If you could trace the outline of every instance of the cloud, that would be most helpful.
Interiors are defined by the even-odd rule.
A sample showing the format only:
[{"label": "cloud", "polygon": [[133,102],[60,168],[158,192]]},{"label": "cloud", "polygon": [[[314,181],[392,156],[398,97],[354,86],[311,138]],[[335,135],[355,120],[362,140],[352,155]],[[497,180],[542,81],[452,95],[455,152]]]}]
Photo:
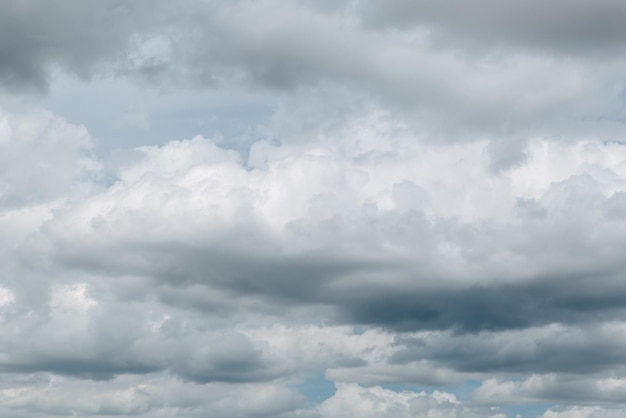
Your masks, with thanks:
[{"label": "cloud", "polygon": [[[115,183],[75,189],[75,182],[85,181],[83,171],[71,172],[65,189],[42,202],[63,200],[36,223],[25,223],[22,242],[4,249],[4,257],[19,260],[5,268],[14,279],[5,290],[2,371],[19,376],[39,372],[105,382],[127,375],[143,376],[165,373],[188,384],[298,384],[321,369],[329,379],[343,385],[409,382],[437,386],[458,384],[468,379],[483,381],[473,395],[484,404],[507,403],[510,381],[493,380],[493,374],[529,376],[543,384],[525,387],[523,401],[572,401],[586,393],[589,401],[620,402],[620,395],[586,389],[611,382],[610,372],[623,366],[622,286],[619,276],[623,258],[612,249],[621,247],[622,144],[591,141],[560,144],[538,139],[529,143],[527,160],[503,174],[490,170],[485,142],[444,147],[416,141],[410,131],[381,120],[378,124],[350,126],[340,142],[322,138],[306,143],[281,144],[255,143],[246,162],[240,154],[201,137],[138,149],[119,169]],[[578,376],[569,398],[554,388],[574,374]],[[384,329],[356,335],[350,327],[355,324]],[[3,213],[26,218],[30,212],[7,207]],[[321,410],[339,408],[343,390]],[[312,316],[321,322],[349,326],[306,326]],[[54,162],[63,166],[67,157],[81,162],[83,154],[73,153]],[[26,194],[39,185],[27,183],[20,191]],[[40,199],[20,204],[38,207]],[[13,134],[5,144],[20,143]],[[85,190],[80,199],[74,190]]]},{"label": "cloud", "polygon": [[624,409],[609,409],[601,407],[575,407],[561,408],[555,407],[557,408],[551,408],[541,416],[545,418],[584,418],[607,417],[618,417],[624,414]]},{"label": "cloud", "polygon": [[[457,140],[469,140],[487,136],[495,139],[505,134],[509,145],[513,138],[526,136],[547,131],[555,135],[580,135],[580,131],[589,132],[588,122],[593,119],[593,129],[597,134],[599,116],[603,118],[607,134],[621,131],[621,127],[609,121],[619,119],[622,112],[621,85],[618,78],[623,66],[618,60],[602,69],[590,62],[575,62],[557,55],[540,54],[513,46],[487,54],[466,54],[463,41],[456,38],[444,47],[432,40],[439,34],[437,26],[423,29],[378,30],[362,25],[358,17],[342,8],[332,11],[268,1],[251,3],[241,2],[210,6],[206,13],[212,24],[204,25],[193,32],[181,31],[181,39],[172,41],[172,57],[165,59],[176,62],[177,77],[201,86],[236,84],[291,93],[301,91],[307,96],[314,95],[317,89],[350,91],[348,102],[369,100],[406,117],[406,121],[418,121],[419,128],[433,133],[444,142],[451,135]],[[396,1],[371,12],[373,16],[385,16],[386,9],[395,10]],[[434,8],[446,17],[448,8],[439,10],[437,6],[417,6],[416,16],[422,16],[420,8]],[[503,13],[515,20],[520,13],[501,6]],[[489,43],[500,32],[497,27],[485,37]],[[337,94],[332,101],[335,108],[342,98]],[[364,8],[376,9],[376,5],[365,3]],[[397,8],[401,16],[412,15]],[[533,4],[528,9],[539,9],[541,5]],[[477,21],[476,28],[486,27]],[[538,32],[528,28],[529,35]],[[514,26],[502,23],[506,29]]]},{"label": "cloud", "polygon": [[543,375],[533,375],[521,381],[501,381],[497,379],[486,379],[474,393],[475,398],[480,402],[485,402],[491,404],[493,400],[500,404],[510,404],[539,403],[543,401],[562,402],[577,404],[592,403],[614,403],[618,405],[623,404],[625,395],[624,391],[626,382],[621,378],[580,379],[550,374]]},{"label": "cloud", "polygon": [[203,417],[207,414],[232,418],[239,418],[259,416],[279,416],[282,412],[291,411],[303,405],[303,397],[293,390],[281,385],[265,384],[226,385],[220,384],[200,385],[193,383],[186,383],[164,376],[123,376],[108,382],[79,380],[40,374],[15,382],[16,388],[0,389],[0,398],[2,402],[0,409],[4,416],[21,417],[44,417],[52,413],[58,417],[87,416],[107,417],[112,416],[159,417],[176,416],[187,418]]},{"label": "cloud", "polygon": [[[140,1],[136,2],[109,0],[93,5],[78,1],[51,1],[30,0],[17,3],[3,1],[2,28],[0,48],[0,82],[3,88],[11,90],[46,90],[54,72],[59,68],[87,79],[94,73],[102,71],[102,66],[127,59],[130,47],[136,42],[135,36],[141,37],[149,27],[153,27],[158,21],[158,13],[162,8],[160,3]],[[110,68],[115,69],[114,63]]]},{"label": "cloud", "polygon": [[[78,416],[332,418],[340,416],[502,416],[537,404],[546,417],[620,415],[624,404],[624,261],[626,198],[626,148],[623,142],[622,6],[607,0],[595,5],[528,2],[506,6],[484,0],[470,10],[426,4],[356,2],[194,1],[172,7],[161,2],[114,0],[92,5],[33,1],[7,6],[0,23],[0,88],[4,93],[0,110],[0,396],[0,415],[12,417]],[[210,132],[224,126],[227,113],[246,133]],[[109,129],[94,129],[92,121],[105,121]],[[23,94],[48,89],[50,96]]]},{"label": "cloud", "polygon": [[[593,318],[617,319],[622,311],[619,272],[623,260],[611,249],[620,245],[622,222],[610,214],[619,209],[622,190],[619,161],[609,156],[624,152],[622,145],[582,142],[567,146],[537,140],[530,147],[528,163],[505,175],[491,173],[482,143],[443,149],[411,142],[411,137],[380,139],[373,149],[366,130],[353,132],[353,146],[340,149],[329,144],[271,146],[266,143],[254,144],[248,164],[243,163],[236,153],[218,148],[212,141],[200,138],[139,150],[144,157],[120,171],[120,181],[76,206],[60,211],[33,241],[46,248],[58,268],[101,272],[115,277],[140,276],[157,284],[161,299],[193,306],[204,306],[225,313],[245,310],[246,301],[261,301],[277,313],[295,306],[331,306],[327,320],[375,325],[405,330],[453,328],[468,331],[518,329],[557,322],[577,324]],[[237,295],[237,304],[228,306],[232,300],[225,295]],[[444,176],[430,169],[435,165],[443,169]],[[405,151],[389,151],[393,145]]]},{"label": "cloud", "polygon": [[319,406],[320,416],[325,417],[356,416],[369,417],[404,417],[408,418],[426,416],[455,417],[483,417],[502,418],[506,415],[488,409],[474,410],[465,406],[452,394],[443,392],[434,392],[429,394],[424,392],[396,392],[378,387],[366,388],[350,384],[338,384],[336,394]]},{"label": "cloud", "polygon": [[92,141],[84,127],[73,125],[45,111],[34,111],[27,114],[14,114],[4,111],[0,115],[0,187],[0,205],[4,208],[32,207],[37,204],[46,203],[59,199],[63,199],[72,194],[79,194],[82,188],[90,187],[89,175],[94,176],[100,165],[90,154]]},{"label": "cloud", "polygon": [[504,4],[500,2],[488,0],[481,1],[472,7],[455,7],[447,2],[429,3],[414,3],[402,0],[395,0],[382,4],[371,1],[357,2],[365,23],[374,27],[389,27],[404,28],[414,26],[423,27],[430,31],[434,37],[438,37],[458,43],[465,41],[492,48],[521,47],[570,55],[588,54],[608,57],[624,48],[624,29],[620,22],[626,15],[626,9],[620,1],[608,0],[592,5],[584,1],[543,3],[538,1],[517,2]]},{"label": "cloud", "polygon": [[621,355],[624,344],[624,323],[601,323],[594,322],[588,325],[572,327],[554,324],[542,327],[500,332],[484,332],[472,335],[455,334],[447,332],[430,332],[400,337],[395,342],[400,348],[390,359],[392,363],[402,365],[426,360],[434,362],[439,367],[452,367],[456,370],[466,372],[544,373],[563,373],[584,375],[595,372],[608,372],[624,365],[625,360]]},{"label": "cloud", "polygon": [[[506,7],[488,0],[465,13],[476,14],[474,19],[459,18],[458,7],[416,6],[397,1],[379,5],[366,1],[327,7],[309,2],[246,1],[225,3],[206,1],[187,2],[184,7],[173,8],[165,3],[118,1],[106,1],[95,7],[75,2],[56,3],[33,1],[6,8],[3,39],[11,39],[0,50],[4,63],[0,70],[5,90],[45,89],[58,71],[88,79],[105,75],[139,81],[171,93],[183,88],[238,92],[265,92],[288,107],[295,95],[314,96],[321,90],[332,92],[332,108],[347,111],[358,101],[389,110],[421,130],[430,132],[436,141],[464,141],[489,138],[498,143],[492,147],[495,169],[507,168],[522,160],[527,137],[543,133],[580,138],[590,133],[612,137],[623,135],[622,60],[610,58],[601,67],[591,60],[570,58],[552,50],[604,51],[603,56],[615,57],[621,45],[621,5],[611,0],[593,8],[581,2],[546,6],[533,1]],[[329,113],[326,101],[308,110],[314,113],[325,111],[341,120],[348,116]],[[467,38],[489,52],[476,54],[468,53]],[[145,127],[145,117],[121,117],[122,121]],[[297,99],[299,107],[311,106],[315,101]],[[493,43],[505,45],[493,50]]]}]

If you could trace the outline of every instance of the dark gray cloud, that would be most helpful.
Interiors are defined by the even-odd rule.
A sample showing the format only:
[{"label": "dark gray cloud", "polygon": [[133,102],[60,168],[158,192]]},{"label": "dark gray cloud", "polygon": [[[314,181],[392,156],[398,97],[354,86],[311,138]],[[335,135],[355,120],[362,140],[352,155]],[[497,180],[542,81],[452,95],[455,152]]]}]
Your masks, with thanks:
[{"label": "dark gray cloud", "polygon": [[[157,285],[162,301],[178,306],[192,307],[208,313],[230,315],[247,309],[246,300],[263,299],[267,304],[266,313],[280,314],[294,307],[309,306],[330,306],[336,311],[328,319],[335,321],[377,326],[401,330],[447,329],[452,328],[462,332],[517,329],[553,323],[581,323],[620,318],[625,313],[626,289],[618,274],[607,273],[603,268],[579,272],[565,271],[559,275],[524,278],[524,272],[518,272],[518,283],[453,284],[438,271],[438,266],[423,266],[433,273],[413,272],[412,263],[407,259],[384,260],[334,259],[332,254],[319,253],[277,257],[267,253],[254,256],[251,252],[225,251],[224,247],[215,248],[212,244],[205,247],[193,248],[172,245],[162,249],[139,246],[88,250],[99,255],[97,260],[84,258],[84,254],[62,259],[65,266],[86,271],[100,271],[122,277],[137,275],[151,278]],[[134,254],[142,264],[120,262],[117,251]],[[358,277],[363,277],[367,282],[359,282]],[[112,258],[102,256],[108,252]]]},{"label": "dark gray cloud", "polygon": [[[8,5],[4,14],[0,74],[6,89],[45,89],[56,70],[85,78],[105,74],[137,81],[156,90],[173,93],[179,89],[265,92],[290,106],[293,93],[314,97],[318,90],[347,90],[350,94],[333,96],[334,107],[349,109],[355,101],[369,101],[371,105],[390,110],[419,129],[437,133],[431,139],[442,142],[507,137],[492,148],[495,169],[508,168],[522,160],[527,137],[547,132],[555,136],[584,136],[590,132],[606,135],[623,135],[621,100],[623,64],[618,58],[600,67],[585,60],[574,62],[559,55],[538,55],[525,49],[525,44],[552,45],[593,50],[620,43],[623,7],[613,0],[594,7],[580,1],[573,5],[531,3],[504,5],[490,1],[469,9],[449,6],[392,2],[379,5],[368,2],[327,6],[305,2],[296,4],[271,1],[253,2],[187,2],[184,7],[173,7],[163,2],[132,2],[125,0],[110,0],[91,7],[80,2],[26,2]],[[417,33],[403,26],[397,31],[379,31],[374,24],[414,18],[431,32]],[[488,48],[496,39],[506,43],[495,55],[465,54],[467,37]],[[324,112],[325,106],[306,99],[298,104],[312,114]],[[443,46],[435,41],[457,30],[461,32]],[[352,117],[349,111],[339,119]]]},{"label": "dark gray cloud", "polygon": [[[181,315],[161,308],[158,304],[151,302],[129,304],[110,301],[99,302],[84,293],[84,287],[74,285],[53,287],[46,305],[24,312],[12,312],[4,317],[21,330],[8,332],[0,338],[3,348],[3,356],[0,362],[0,372],[7,374],[25,374],[43,372],[94,380],[109,380],[118,375],[133,374],[167,373],[183,380],[200,383],[219,382],[260,382],[274,380],[282,375],[281,365],[266,357],[267,353],[248,336],[226,328],[222,322],[220,329],[207,329],[207,323],[199,317]],[[18,304],[27,304],[18,299]],[[302,371],[308,367],[302,364]]]},{"label": "dark gray cloud", "polygon": [[[403,17],[423,18],[422,7],[433,15],[421,32],[405,27],[390,31],[361,24],[357,12],[349,7],[333,10],[269,2],[212,4],[198,14],[203,17],[188,23],[194,30],[182,30],[171,42],[170,54],[162,57],[170,65],[160,74],[161,84],[175,81],[198,88],[237,85],[252,89],[287,94],[287,102],[295,91],[306,97],[298,104],[312,114],[324,112],[326,102],[315,106],[308,96],[315,96],[319,90],[349,90],[345,108],[358,101],[368,101],[415,126],[417,131],[431,133],[431,139],[445,142],[474,140],[486,136],[495,140],[506,137],[492,148],[495,169],[511,167],[523,159],[523,149],[528,137],[547,133],[556,136],[584,136],[588,133],[599,134],[600,124],[587,122],[603,120],[602,135],[613,135],[624,128],[617,122],[622,118],[621,80],[623,63],[617,58],[600,67],[591,61],[571,59],[559,53],[528,48],[526,44],[551,45],[544,38],[555,38],[556,49],[563,40],[563,48],[594,50],[597,43],[620,44],[622,37],[621,15],[623,7],[612,1],[599,8],[578,1],[573,8],[563,4],[544,6],[538,3],[507,5],[489,1],[470,10],[465,7],[401,3],[411,10],[405,11],[396,1],[382,5],[357,3],[355,8],[374,20],[396,12]],[[591,34],[600,36],[607,30],[606,40],[583,35],[577,20],[593,20]],[[476,36],[468,36],[463,30],[465,24],[475,25]],[[484,53],[469,53],[468,38]],[[332,97],[334,108],[342,99],[342,94]],[[457,36],[448,36],[454,29],[463,32]],[[491,52],[499,40],[505,45]],[[596,82],[602,79],[615,81],[608,84]],[[571,10],[571,16],[561,13],[561,9]],[[438,17],[450,25],[438,25]],[[495,13],[484,12],[493,6]],[[337,116],[327,111],[328,119]],[[516,28],[522,33],[518,42]],[[609,59],[617,55],[605,52]],[[477,19],[465,18],[475,13]]]},{"label": "dark gray cloud", "polygon": [[570,55],[587,54],[609,58],[626,47],[626,31],[622,23],[626,15],[626,6],[618,0],[608,0],[592,3],[583,0],[543,2],[534,0],[522,2],[501,2],[493,0],[485,0],[469,5],[460,5],[450,1],[436,2],[413,2],[406,0],[394,0],[382,3],[367,0],[358,3],[357,9],[361,10],[364,23],[373,27],[395,27],[399,28],[418,27],[426,28],[434,38],[458,44],[469,43],[479,47],[500,48],[522,47],[545,52]]},{"label": "dark gray cloud", "polygon": [[583,278],[569,277],[555,279],[543,277],[531,282],[518,285],[493,285],[434,290],[428,289],[411,291],[406,289],[391,291],[382,286],[368,289],[354,289],[334,301],[341,310],[341,317],[364,324],[372,324],[404,330],[447,329],[452,328],[462,332],[475,332],[483,330],[494,330],[517,329],[557,322],[572,323],[617,319],[623,316],[626,299],[626,290],[615,277],[608,280],[596,277]]},{"label": "dark gray cloud", "polygon": [[472,335],[443,332],[416,337],[410,336],[396,338],[396,343],[401,349],[393,354],[389,361],[394,364],[403,364],[422,361],[430,361],[440,366],[450,367],[459,372],[504,373],[521,375],[534,374],[559,373],[582,376],[590,374],[620,375],[626,365],[626,358],[623,354],[626,342],[622,328],[614,324],[599,325],[595,322],[581,326],[550,325],[542,327],[531,327],[520,330],[504,332],[483,332]]},{"label": "dark gray cloud", "polygon": [[46,90],[52,74],[59,69],[72,73],[82,78],[89,78],[94,72],[101,73],[106,69],[113,70],[117,67],[116,63],[126,61],[131,46],[141,40],[146,30],[159,23],[158,13],[162,8],[162,2],[107,0],[93,4],[77,1],[49,1],[29,0],[17,2],[6,0],[0,2],[3,12],[0,18],[0,85],[3,89],[16,90]]}]

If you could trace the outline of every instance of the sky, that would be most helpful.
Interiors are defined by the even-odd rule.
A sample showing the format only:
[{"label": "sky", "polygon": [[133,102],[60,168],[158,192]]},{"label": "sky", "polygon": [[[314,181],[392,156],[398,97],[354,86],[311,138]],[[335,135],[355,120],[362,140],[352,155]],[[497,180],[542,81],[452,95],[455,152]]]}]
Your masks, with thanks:
[{"label": "sky", "polygon": [[626,27],[626,3],[621,0],[476,0],[472,2],[389,0],[185,0],[0,0],[0,415],[4,418],[118,417],[129,418],[535,418],[608,418],[626,416]]}]

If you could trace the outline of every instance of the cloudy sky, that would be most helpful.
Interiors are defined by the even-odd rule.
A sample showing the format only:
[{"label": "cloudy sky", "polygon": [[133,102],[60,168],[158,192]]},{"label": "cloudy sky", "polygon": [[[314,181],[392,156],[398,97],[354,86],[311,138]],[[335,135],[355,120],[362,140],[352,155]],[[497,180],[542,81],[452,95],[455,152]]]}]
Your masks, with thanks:
[{"label": "cloudy sky", "polygon": [[477,0],[472,2],[389,0],[184,0],[0,0],[0,415],[4,418],[116,417],[139,418],[480,418],[603,418],[626,416],[626,3],[622,0]]}]

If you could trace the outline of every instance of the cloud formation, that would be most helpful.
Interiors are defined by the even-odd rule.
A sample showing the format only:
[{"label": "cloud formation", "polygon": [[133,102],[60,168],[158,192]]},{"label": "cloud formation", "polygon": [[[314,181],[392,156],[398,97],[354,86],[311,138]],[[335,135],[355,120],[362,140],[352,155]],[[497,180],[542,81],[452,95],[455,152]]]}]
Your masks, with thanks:
[{"label": "cloud formation", "polygon": [[603,56],[616,53],[624,48],[624,28],[620,23],[626,14],[626,8],[620,1],[608,0],[592,5],[584,1],[566,2],[559,1],[548,4],[538,1],[518,2],[506,4],[497,1],[485,0],[475,4],[474,8],[458,8],[449,2],[427,3],[417,3],[404,0],[394,0],[383,3],[364,1],[357,3],[366,24],[376,27],[401,27],[422,26],[430,29],[434,37],[451,38],[450,42],[459,42],[460,38],[481,45],[504,48],[513,46],[553,52],[569,55],[588,54]]},{"label": "cloud formation", "polygon": [[3,40],[0,44],[0,79],[4,89],[46,90],[52,74],[60,68],[86,78],[105,69],[114,69],[109,64],[119,60],[127,60],[129,49],[138,39],[145,36],[154,25],[160,23],[159,13],[163,8],[160,2],[106,0],[95,5],[87,4],[80,1],[50,1],[29,0],[19,3],[2,1],[3,13],[1,18],[2,36]]},{"label": "cloud formation", "polygon": [[[32,1],[7,5],[0,22],[0,163],[0,416],[25,418],[55,416],[336,418],[345,416],[382,417],[590,417],[623,415],[626,403],[625,261],[621,250],[626,244],[626,146],[623,140],[623,6],[611,0],[593,5],[480,2],[472,8],[400,1],[370,2],[191,1],[175,8],[163,2],[106,1],[96,4]],[[143,136],[166,125],[168,132],[196,132],[134,146],[114,139],[108,150],[82,115],[99,112],[88,100],[58,107],[67,97],[59,86],[74,88],[103,102],[123,103],[143,91],[155,102],[140,108]],[[208,133],[199,121],[220,118],[200,105],[189,115],[190,90],[199,95],[217,92],[229,102],[210,105],[255,123],[240,137]],[[131,102],[107,121],[121,132],[129,128],[119,117]],[[262,94],[269,114],[249,115]],[[172,113],[151,114],[160,106]]]}]

